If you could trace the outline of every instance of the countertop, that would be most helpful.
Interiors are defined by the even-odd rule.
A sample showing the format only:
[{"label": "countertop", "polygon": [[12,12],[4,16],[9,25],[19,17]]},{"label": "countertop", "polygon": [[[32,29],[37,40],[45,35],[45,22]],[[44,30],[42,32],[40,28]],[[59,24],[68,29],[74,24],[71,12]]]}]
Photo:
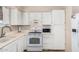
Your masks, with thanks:
[{"label": "countertop", "polygon": [[[19,38],[23,36],[27,36],[27,35],[29,31],[30,30],[25,30],[21,32],[13,31],[11,32],[6,34],[5,37],[1,38],[0,37],[0,41],[2,39],[6,39],[7,37],[7,41],[3,42],[0,42],[0,49],[9,44],[13,42],[14,41],[15,41]],[[8,39],[9,39],[9,40],[8,41]]]}]

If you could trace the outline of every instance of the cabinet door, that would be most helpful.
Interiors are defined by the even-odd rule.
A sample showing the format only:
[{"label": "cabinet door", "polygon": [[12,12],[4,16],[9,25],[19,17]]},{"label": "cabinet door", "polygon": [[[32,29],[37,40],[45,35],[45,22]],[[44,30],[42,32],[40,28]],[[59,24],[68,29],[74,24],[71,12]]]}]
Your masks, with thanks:
[{"label": "cabinet door", "polygon": [[51,25],[52,19],[51,21],[52,15],[52,13],[50,12],[43,12],[42,17],[42,24],[45,25]]},{"label": "cabinet door", "polygon": [[57,50],[61,49],[65,49],[65,29],[64,25],[55,25],[54,28],[54,49],[59,49]]},{"label": "cabinet door", "polygon": [[50,34],[46,35],[44,35],[43,38],[43,49],[53,49],[54,48],[54,44],[53,41],[54,43],[53,35],[52,34],[48,35]]},{"label": "cabinet door", "polygon": [[54,42],[53,44],[54,40],[53,38],[44,38],[45,43],[44,41],[43,45],[43,49],[53,49],[54,47]]},{"label": "cabinet door", "polygon": [[11,25],[17,25],[18,23],[17,24],[18,20],[18,11],[15,7],[14,9],[11,9]]},{"label": "cabinet door", "polygon": [[9,20],[10,17],[9,8],[3,7],[3,22],[4,24],[8,24],[9,26],[10,22],[10,18]]},{"label": "cabinet door", "polygon": [[41,24],[42,14],[43,13],[37,12],[33,12],[35,13],[31,12],[29,15],[29,19],[31,19],[29,21],[31,25],[33,21],[34,20],[38,20]]},{"label": "cabinet door", "polygon": [[65,11],[63,10],[53,10],[52,15],[53,23],[56,24],[64,24],[65,22]]},{"label": "cabinet door", "polygon": [[17,44],[18,48],[18,52],[23,52],[26,48],[26,36],[24,36],[20,37],[17,41],[18,43]]},{"label": "cabinet door", "polygon": [[23,20],[22,19],[22,13],[23,12],[19,11],[17,13],[17,25],[22,25]]},{"label": "cabinet door", "polygon": [[17,45],[18,43],[18,52],[22,52],[23,50],[23,39],[21,38],[19,38],[18,41]]},{"label": "cabinet door", "polygon": [[17,45],[16,41],[14,42],[13,42],[2,48],[2,52],[16,52],[17,51],[17,47],[16,43]]},{"label": "cabinet door", "polygon": [[25,12],[23,14],[23,25],[29,25],[29,14]]},{"label": "cabinet door", "polygon": [[18,46],[18,52],[23,52],[26,48],[26,36],[24,36],[18,39],[18,44],[17,42]]},{"label": "cabinet door", "polygon": [[23,49],[24,51],[27,47],[26,42],[26,38],[28,37],[24,36],[23,39]]}]

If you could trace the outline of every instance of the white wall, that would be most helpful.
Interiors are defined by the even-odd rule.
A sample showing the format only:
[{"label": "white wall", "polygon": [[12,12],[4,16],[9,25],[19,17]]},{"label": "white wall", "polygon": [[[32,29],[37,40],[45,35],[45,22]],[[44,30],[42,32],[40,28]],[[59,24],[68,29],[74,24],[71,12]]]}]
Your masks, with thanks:
[{"label": "white wall", "polygon": [[72,39],[71,34],[71,19],[72,11],[72,7],[68,6],[67,8],[66,6],[66,25],[65,23],[66,28],[65,26],[66,32],[66,50],[64,50],[68,52],[72,51],[71,46],[72,46],[71,43],[72,43],[71,40]]}]

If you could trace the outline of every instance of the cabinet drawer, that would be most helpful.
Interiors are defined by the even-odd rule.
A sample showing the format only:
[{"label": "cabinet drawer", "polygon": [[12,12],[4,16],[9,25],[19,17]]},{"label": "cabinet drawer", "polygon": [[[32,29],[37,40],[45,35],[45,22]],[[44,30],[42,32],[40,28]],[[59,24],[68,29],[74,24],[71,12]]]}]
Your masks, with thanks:
[{"label": "cabinet drawer", "polygon": [[43,38],[43,43],[52,43],[54,39],[53,37],[51,38]]},{"label": "cabinet drawer", "polygon": [[53,49],[54,47],[53,43],[51,44],[52,43],[48,43],[50,44],[46,43],[43,45],[43,49]]},{"label": "cabinet drawer", "polygon": [[43,34],[43,37],[46,38],[52,38],[53,36],[53,34]]}]

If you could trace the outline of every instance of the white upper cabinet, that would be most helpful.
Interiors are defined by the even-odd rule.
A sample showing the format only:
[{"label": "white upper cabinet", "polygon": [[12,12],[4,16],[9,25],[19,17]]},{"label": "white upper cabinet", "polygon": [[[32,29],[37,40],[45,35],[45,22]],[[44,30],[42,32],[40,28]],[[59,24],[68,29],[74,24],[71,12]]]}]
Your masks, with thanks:
[{"label": "white upper cabinet", "polygon": [[55,25],[54,28],[54,49],[57,49],[62,50],[60,49],[65,49],[65,29],[64,25]]},{"label": "white upper cabinet", "polygon": [[14,9],[11,9],[11,25],[17,25],[18,23],[17,24],[18,20],[18,11],[15,7]]},{"label": "white upper cabinet", "polygon": [[22,38],[19,38],[17,45],[18,43],[18,52],[23,52],[23,45],[24,43]]},{"label": "white upper cabinet", "polygon": [[42,20],[41,22],[42,18],[42,13],[40,12],[30,12],[29,15],[29,19],[30,25],[33,21],[34,20],[38,20],[41,24]]},{"label": "white upper cabinet", "polygon": [[42,15],[42,24],[45,25],[51,25],[52,24],[51,21],[52,23],[51,17],[52,19],[52,13],[50,12],[43,12]]},{"label": "white upper cabinet", "polygon": [[9,8],[6,7],[2,7],[3,13],[3,22],[4,24],[8,24],[9,26],[10,22],[10,14],[9,16],[10,12],[9,14]]},{"label": "white upper cabinet", "polygon": [[22,12],[20,11],[16,8],[12,9],[11,10],[11,25],[22,25]]},{"label": "white upper cabinet", "polygon": [[55,24],[64,24],[65,22],[65,11],[63,10],[53,10],[52,13],[52,17],[54,25]]},{"label": "white upper cabinet", "polygon": [[28,17],[29,17],[28,13],[19,11],[18,9],[12,9],[11,12],[11,25],[29,25],[29,21]]},{"label": "white upper cabinet", "polygon": [[18,13],[17,18],[17,23],[18,25],[22,25],[22,20],[23,22],[22,17],[22,12],[20,11],[16,12]]},{"label": "white upper cabinet", "polygon": [[23,22],[22,20],[23,24],[24,25],[29,25],[29,16],[27,12],[23,12],[22,17]]}]

